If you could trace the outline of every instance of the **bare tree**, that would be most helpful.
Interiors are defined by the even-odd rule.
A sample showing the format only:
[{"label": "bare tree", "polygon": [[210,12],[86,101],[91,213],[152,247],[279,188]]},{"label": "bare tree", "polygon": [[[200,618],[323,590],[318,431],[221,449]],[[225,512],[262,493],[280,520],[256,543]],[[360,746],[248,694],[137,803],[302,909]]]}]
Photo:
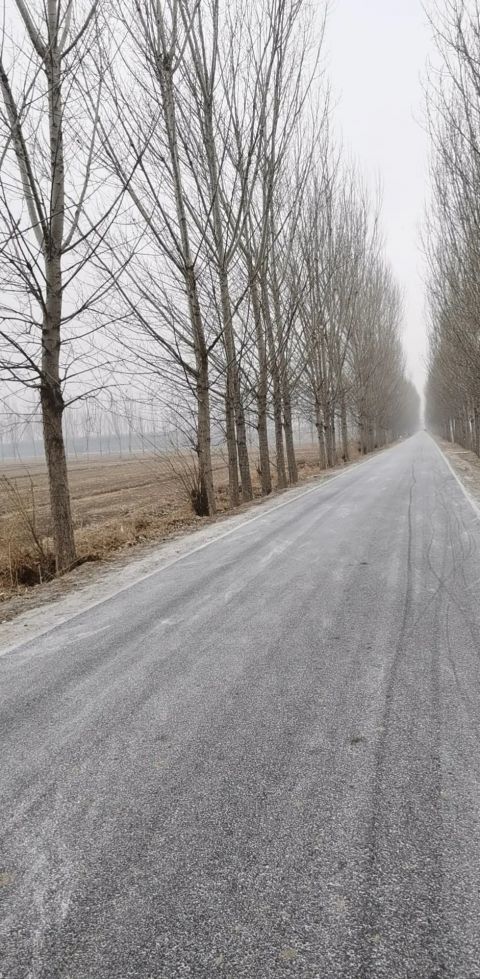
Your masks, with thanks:
[{"label": "bare tree", "polygon": [[[0,54],[0,85],[3,101],[0,122],[0,269],[2,298],[0,308],[0,366],[4,379],[33,389],[39,396],[49,483],[53,532],[58,570],[66,570],[76,559],[62,419],[66,405],[65,384],[67,377],[78,379],[71,398],[77,398],[83,382],[82,367],[76,359],[80,347],[88,344],[92,317],[98,312],[105,294],[105,281],[97,274],[106,231],[118,210],[118,201],[103,186],[103,176],[98,170],[98,122],[103,85],[94,82],[95,36],[97,24],[97,2],[85,7],[81,2],[53,0],[27,6],[24,0],[14,0],[11,24],[4,24]],[[87,92],[97,109],[92,120],[86,112]],[[77,355],[72,352],[72,337],[77,340]],[[103,200],[99,201],[98,190],[102,186]]]},{"label": "bare tree", "polygon": [[428,91],[428,116],[432,150],[432,205],[427,219],[426,248],[429,265],[430,333],[430,360],[427,393],[427,414],[430,424],[445,435],[480,453],[480,367],[479,344],[480,333],[478,268],[480,257],[480,89],[480,7],[476,0],[448,0],[440,11],[436,10],[431,21],[439,58],[439,69],[432,71]]},{"label": "bare tree", "polygon": [[[199,463],[199,476],[203,489],[203,508],[205,513],[215,513],[215,497],[212,472],[210,389],[209,364],[211,349],[219,340],[219,331],[215,328],[213,338],[208,339],[201,299],[201,267],[195,224],[191,217],[189,169],[184,160],[179,108],[184,56],[193,26],[190,18],[183,22],[184,9],[179,0],[166,4],[153,0],[138,0],[133,18],[128,4],[119,7],[119,21],[127,40],[121,79],[111,70],[109,81],[109,93],[112,111],[109,129],[104,129],[104,148],[114,177],[128,194],[132,205],[131,221],[143,227],[144,247],[139,249],[138,262],[128,269],[128,285],[122,285],[121,296],[130,319],[143,334],[176,362],[187,385],[194,385],[197,408],[196,450]],[[173,274],[176,301],[166,287],[165,262],[169,274]]]}]

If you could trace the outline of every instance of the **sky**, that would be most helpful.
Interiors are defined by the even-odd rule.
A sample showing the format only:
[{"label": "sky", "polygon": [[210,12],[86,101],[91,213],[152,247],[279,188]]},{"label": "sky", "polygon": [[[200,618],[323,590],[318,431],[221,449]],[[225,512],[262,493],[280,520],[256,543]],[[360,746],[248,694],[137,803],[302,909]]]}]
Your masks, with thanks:
[{"label": "sky", "polygon": [[420,237],[428,190],[428,140],[424,128],[424,80],[427,60],[433,49],[431,34],[420,0],[332,0],[327,33],[327,72],[332,84],[336,117],[347,157],[353,158],[374,190],[380,180],[383,204],[382,212],[387,254],[404,296],[405,306],[404,342],[409,375],[421,392],[425,379],[426,329],[424,271]]}]

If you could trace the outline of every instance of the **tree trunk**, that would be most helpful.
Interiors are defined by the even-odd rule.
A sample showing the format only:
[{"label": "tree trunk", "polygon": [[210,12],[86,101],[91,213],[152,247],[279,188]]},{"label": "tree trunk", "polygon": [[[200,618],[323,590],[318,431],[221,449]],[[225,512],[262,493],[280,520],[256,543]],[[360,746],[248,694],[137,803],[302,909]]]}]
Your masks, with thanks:
[{"label": "tree trunk", "polygon": [[270,466],[268,438],[267,396],[268,390],[267,359],[258,287],[258,281],[249,258],[249,265],[250,287],[255,328],[258,358],[257,407],[257,421],[260,463],[260,474],[262,495],[267,495],[271,493],[272,489]]},{"label": "tree trunk", "polygon": [[[210,138],[206,138],[206,145],[212,186],[214,227],[215,241],[219,266],[219,281],[224,345],[226,357],[226,429],[229,476],[229,497],[231,506],[236,507],[239,503],[239,488],[237,450],[235,417],[236,413],[236,355],[233,332],[227,270],[225,266],[225,258],[222,227],[218,199],[215,149],[213,138],[208,128]],[[208,103],[206,109],[206,120],[208,126],[211,108]]]},{"label": "tree trunk", "polygon": [[191,252],[182,180],[178,142],[171,60],[164,58],[158,67],[169,150],[176,207],[181,243],[182,272],[185,281],[194,348],[196,367],[197,427],[197,448],[201,486],[206,499],[209,513],[214,514],[216,509],[211,458],[211,432],[209,382],[209,367],[203,322],[198,295],[197,278]]},{"label": "tree trunk", "polygon": [[282,404],[281,388],[277,354],[275,347],[275,342],[269,302],[268,287],[265,274],[262,278],[262,302],[264,319],[269,351],[270,373],[272,378],[273,398],[273,407],[275,435],[277,477],[277,485],[281,490],[287,486],[287,481],[283,437]]},{"label": "tree trunk", "polygon": [[327,461],[325,437],[325,431],[323,418],[320,406],[317,403],[316,411],[315,425],[317,432],[319,451],[319,465],[321,470],[327,469]]},{"label": "tree trunk", "polygon": [[292,485],[298,483],[298,468],[297,468],[293,434],[293,427],[291,405],[288,378],[284,375],[282,384],[283,392],[283,399],[284,421],[285,438],[289,476],[289,480]]},{"label": "tree trunk", "polygon": [[231,374],[227,368],[227,388],[225,398],[225,408],[226,430],[228,464],[229,482],[229,501],[230,507],[237,507],[239,504],[239,490],[236,437],[235,422],[235,413],[234,392],[232,391]]},{"label": "tree trunk", "polygon": [[[276,254],[275,244],[276,240],[276,233],[274,217],[272,212],[271,217],[271,259],[273,304],[276,326],[274,340],[276,344],[276,367],[279,373],[280,387],[280,398],[283,405],[283,423],[285,434],[285,442],[287,457],[289,481],[292,485],[298,481],[298,472],[296,462],[293,437],[293,431],[291,405],[287,364],[285,355],[284,338],[282,327],[282,314],[280,298],[280,290],[277,273]],[[282,440],[282,454],[283,452],[283,438]],[[286,464],[283,460],[283,469]]]},{"label": "tree trunk", "polygon": [[187,283],[187,294],[193,331],[196,372],[197,428],[197,450],[202,497],[206,503],[206,515],[216,513],[216,506],[211,455],[211,429],[208,355],[204,338],[203,326],[198,298],[197,285],[194,269],[190,267],[185,270]]},{"label": "tree trunk", "polygon": [[253,494],[248,449],[246,422],[240,385],[239,373],[236,367],[236,393],[235,398],[236,420],[237,444],[240,474],[241,483],[242,499],[244,502],[253,499]]},{"label": "tree trunk", "polygon": [[[218,269],[224,346],[226,355],[226,427],[229,473],[229,493],[231,507],[239,504],[239,490],[238,467],[240,471],[243,501],[250,500],[253,495],[248,454],[245,419],[242,400],[232,315],[228,270],[231,258],[226,249],[219,193],[219,171],[214,123],[214,99],[216,60],[206,63],[204,50],[192,42],[191,49],[203,97],[202,103],[203,117],[202,129],[209,177],[211,208],[213,220],[213,232]],[[216,39],[213,45],[216,57],[218,52]],[[215,32],[219,28],[216,21]]]},{"label": "tree trunk", "polygon": [[48,82],[50,171],[51,180],[50,203],[50,220],[47,239],[44,243],[45,269],[45,306],[42,333],[42,353],[40,395],[44,443],[48,475],[50,503],[57,572],[62,572],[75,565],[76,555],[63,428],[64,403],[60,379],[60,358],[63,293],[62,270],[62,255],[65,209],[65,179],[62,123],[63,119],[61,86],[62,76],[60,55],[58,49],[57,11],[55,2],[48,3],[48,16],[51,44],[45,65]]},{"label": "tree trunk", "polygon": [[198,374],[196,392],[198,409],[197,414],[197,450],[202,497],[206,500],[208,514],[214,514],[216,509],[211,456],[211,433],[210,410],[208,355],[202,352],[197,358]]},{"label": "tree trunk", "polygon": [[324,427],[325,435],[326,455],[327,465],[329,469],[335,466],[335,446],[334,423],[334,417],[330,405],[326,405],[324,409]]},{"label": "tree trunk", "polygon": [[51,515],[57,571],[62,572],[72,567],[76,561],[76,555],[71,508],[65,447],[62,424],[63,412],[63,400],[59,383],[55,386],[47,382],[42,382],[40,395],[45,453],[48,474]]},{"label": "tree trunk", "polygon": [[359,433],[360,451],[362,455],[366,455],[368,453],[367,434],[367,422],[365,416],[362,414],[360,418],[359,425]]},{"label": "tree trunk", "polygon": [[[238,505],[239,499],[239,492],[237,458],[238,450],[238,464],[240,468],[240,473],[243,501],[251,500],[253,496],[247,443],[245,418],[242,400],[232,320],[231,305],[227,271],[222,267],[219,272],[219,276],[223,327],[224,331],[224,341],[227,360],[227,396],[233,415],[235,425],[229,436],[227,430],[227,438],[229,457],[229,476],[230,494],[232,505]],[[219,231],[220,241],[217,247],[221,249],[221,258],[223,254],[223,240]],[[232,503],[235,498],[237,503]]]},{"label": "tree trunk", "polygon": [[341,426],[342,448],[343,460],[346,464],[349,460],[349,444],[348,431],[347,410],[345,397],[342,393],[341,404]]}]

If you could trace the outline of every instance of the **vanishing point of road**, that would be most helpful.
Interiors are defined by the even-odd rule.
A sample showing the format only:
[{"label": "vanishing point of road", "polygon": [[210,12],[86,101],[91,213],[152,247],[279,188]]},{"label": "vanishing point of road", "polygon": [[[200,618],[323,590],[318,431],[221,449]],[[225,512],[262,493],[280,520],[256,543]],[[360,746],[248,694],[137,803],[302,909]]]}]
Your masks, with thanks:
[{"label": "vanishing point of road", "polygon": [[327,979],[479,979],[480,968],[480,520],[429,436],[421,433],[330,480],[245,515],[244,521],[206,546],[197,548],[131,587],[0,657],[0,976],[4,979],[266,979],[284,977]]}]

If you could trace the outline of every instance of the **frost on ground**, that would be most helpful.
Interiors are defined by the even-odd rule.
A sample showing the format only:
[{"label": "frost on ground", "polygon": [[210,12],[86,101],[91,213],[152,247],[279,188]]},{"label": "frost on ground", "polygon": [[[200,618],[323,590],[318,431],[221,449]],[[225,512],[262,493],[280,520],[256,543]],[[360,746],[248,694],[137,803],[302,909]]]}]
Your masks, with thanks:
[{"label": "frost on ground", "polygon": [[257,499],[241,507],[234,513],[226,511],[213,518],[196,518],[194,529],[191,522],[169,539],[161,542],[151,540],[110,554],[108,560],[85,563],[62,577],[35,587],[0,604],[0,655],[18,643],[28,640],[69,618],[108,598],[142,578],[162,568],[183,555],[233,530],[245,521],[254,518],[258,508],[270,509],[302,494],[314,485],[333,478],[348,468],[364,465],[377,454],[389,450],[386,446],[365,458],[316,475],[303,474],[303,479],[297,486],[265,498]]},{"label": "frost on ground", "polygon": [[442,439],[438,438],[437,441],[442,451],[447,458],[454,471],[463,484],[474,501],[480,505],[480,460],[474,452],[467,450],[455,443],[453,444]]},{"label": "frost on ground", "polygon": [[[163,456],[145,455],[139,457],[99,456],[69,460],[69,479],[74,521],[76,550],[80,564],[110,561],[115,554],[121,555],[135,548],[136,557],[143,550],[205,525],[205,520],[194,514],[182,466],[187,460],[179,452]],[[44,460],[30,460],[26,463],[17,460],[0,465],[0,621],[29,605],[28,593],[40,583],[51,580],[54,564],[47,471]],[[215,483],[217,515],[229,510],[227,466],[220,451],[215,461]],[[297,454],[298,480],[302,482],[319,472],[318,448],[306,444]],[[261,498],[261,488],[256,470],[253,476],[254,498]],[[357,446],[351,445],[351,456],[355,458]],[[58,584],[46,594],[57,593]]]},{"label": "frost on ground", "polygon": [[198,530],[171,539],[160,544],[146,544],[135,549],[135,556],[131,550],[114,555],[107,564],[84,564],[68,574],[51,582],[35,588],[25,594],[11,599],[0,606],[0,654],[24,640],[28,640],[67,619],[110,597],[143,577],[160,570],[185,554],[205,545],[219,537],[234,530],[245,521],[254,518],[258,508],[269,510],[305,492],[313,482],[322,482],[323,476],[314,478],[282,493],[277,500],[273,497],[247,504],[233,515],[224,515],[202,522]]}]

